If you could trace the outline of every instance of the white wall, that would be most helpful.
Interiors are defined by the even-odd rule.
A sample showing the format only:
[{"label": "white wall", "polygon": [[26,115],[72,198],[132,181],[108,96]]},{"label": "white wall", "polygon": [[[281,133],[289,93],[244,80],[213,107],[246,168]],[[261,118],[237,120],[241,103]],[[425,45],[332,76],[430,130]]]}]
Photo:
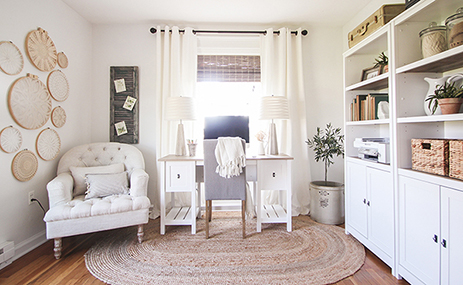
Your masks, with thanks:
[{"label": "white wall", "polygon": [[141,24],[131,25],[94,25],[93,30],[93,86],[94,106],[92,114],[92,141],[109,141],[110,97],[110,66],[139,66],[139,72],[139,112],[139,144],[134,145],[143,152],[145,163],[145,170],[150,176],[148,195],[153,204],[158,205],[159,197],[156,187],[157,182],[156,159],[156,138],[155,134],[156,110],[155,85],[155,37],[149,31],[150,26]]},{"label": "white wall", "polygon": [[[343,127],[343,115],[342,60],[342,40],[343,38],[340,27],[324,27],[318,26],[308,28],[309,32],[307,39],[303,44],[304,54],[304,70],[307,112],[307,117],[308,137],[312,138],[315,133],[317,127],[324,129],[327,123],[331,123],[335,127]],[[312,181],[319,180],[324,180],[324,165],[322,161],[318,162],[313,161],[314,153],[310,148],[309,153],[310,168]],[[338,157],[328,171],[328,180],[339,182],[343,182],[343,161],[342,157]]]},{"label": "white wall", "polygon": [[[2,184],[0,188],[0,243],[7,240],[15,242],[16,250],[16,257],[45,241],[45,224],[43,220],[43,212],[37,203],[28,206],[28,192],[34,190],[35,195],[48,210],[48,201],[46,189],[46,184],[55,176],[57,164],[60,156],[68,149],[78,144],[90,142],[90,125],[91,93],[91,25],[60,0],[16,0],[14,1],[2,1],[0,12],[0,41],[10,40],[19,48],[24,58],[24,68],[19,75],[8,75],[0,71],[0,129],[12,125],[21,131],[23,139],[21,149],[28,149],[36,154],[35,143],[38,133],[45,128],[49,127],[57,131],[61,139],[61,151],[58,157],[52,161],[44,161],[38,157],[38,171],[32,179],[26,182],[20,182],[12,176],[11,163],[16,153],[8,154],[0,150],[0,180]],[[10,87],[15,80],[29,73],[36,74],[45,85],[49,73],[40,71],[33,66],[27,57],[24,46],[27,34],[40,27],[46,30],[56,46],[58,52],[64,51],[69,60],[69,67],[63,70],[70,84],[70,93],[68,99],[63,102],[52,101],[53,108],[59,105],[63,107],[67,114],[67,122],[62,128],[56,129],[49,120],[43,127],[36,130],[27,130],[20,127],[13,119],[8,109],[7,98]]]}]

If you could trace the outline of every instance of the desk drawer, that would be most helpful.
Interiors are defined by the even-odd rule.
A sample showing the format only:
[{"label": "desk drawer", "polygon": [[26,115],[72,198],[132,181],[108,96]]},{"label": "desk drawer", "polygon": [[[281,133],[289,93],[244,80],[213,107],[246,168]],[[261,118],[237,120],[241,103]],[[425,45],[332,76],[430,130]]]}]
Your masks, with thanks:
[{"label": "desk drawer", "polygon": [[258,178],[259,188],[262,190],[286,190],[287,185],[286,183],[288,178],[287,167],[287,161],[283,160],[281,161],[277,161],[258,161]]},{"label": "desk drawer", "polygon": [[194,177],[195,173],[195,162],[166,162],[166,191],[168,192],[179,191],[177,192],[186,191],[191,191],[192,187],[194,187],[195,181]]}]

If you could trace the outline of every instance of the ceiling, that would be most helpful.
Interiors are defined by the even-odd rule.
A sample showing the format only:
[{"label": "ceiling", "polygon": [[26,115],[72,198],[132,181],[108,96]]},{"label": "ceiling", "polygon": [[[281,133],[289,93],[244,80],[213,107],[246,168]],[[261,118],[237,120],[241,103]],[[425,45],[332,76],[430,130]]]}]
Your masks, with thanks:
[{"label": "ceiling", "polygon": [[184,25],[193,24],[197,27],[202,24],[227,25],[237,26],[242,25],[268,26],[273,25],[285,25],[289,27],[298,27],[302,25],[342,26],[372,0],[162,0],[62,0],[88,21],[95,24],[107,24],[142,23],[176,25]]}]

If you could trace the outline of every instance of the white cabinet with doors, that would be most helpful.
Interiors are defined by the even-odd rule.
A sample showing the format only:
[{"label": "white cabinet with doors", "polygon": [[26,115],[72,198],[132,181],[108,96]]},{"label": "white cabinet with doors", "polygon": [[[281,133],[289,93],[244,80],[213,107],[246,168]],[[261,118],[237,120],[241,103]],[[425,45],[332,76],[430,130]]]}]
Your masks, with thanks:
[{"label": "white cabinet with doors", "polygon": [[347,167],[347,186],[351,190],[346,193],[347,207],[346,231],[351,234],[364,244],[387,264],[391,266],[392,262],[394,233],[393,209],[392,175],[386,166],[378,165],[372,165],[358,159],[348,158]]},{"label": "white cabinet with doors", "polygon": [[[451,115],[425,115],[424,102],[429,86],[425,78],[440,78],[463,72],[463,45],[426,58],[422,57],[419,32],[428,27],[430,22],[437,22],[440,26],[463,5],[460,0],[421,0],[355,46],[344,53],[344,75],[345,139],[346,231],[350,232],[390,266],[395,277],[403,277],[413,284],[454,284],[463,278],[454,264],[462,264],[460,245],[453,240],[463,240],[459,229],[463,215],[463,206],[454,206],[459,204],[463,181],[410,170],[412,166],[411,138],[463,139],[463,113]],[[392,220],[392,251],[389,262],[381,255],[384,250],[376,250],[378,242],[373,242],[368,218],[377,224],[361,206],[363,201],[355,200],[360,185],[369,179],[367,168],[382,170],[390,173],[389,192],[392,196],[392,210],[382,212]],[[359,172],[356,163],[357,149],[353,147],[353,140],[362,137],[390,137],[390,165],[381,165],[366,161],[362,161],[366,169]],[[351,114],[351,103],[359,95],[365,95],[371,93],[389,93],[389,119],[354,121]],[[370,67],[381,52],[389,56],[389,72],[364,80],[360,80],[363,69]],[[440,204],[446,198],[450,205]],[[443,236],[447,247],[441,246]],[[437,235],[437,243],[433,240]],[[427,235],[432,233],[431,239]],[[404,188],[407,180],[407,189]]]},{"label": "white cabinet with doors", "polygon": [[[463,277],[461,266],[463,262],[463,216],[461,212],[463,208],[463,191],[400,175],[399,180],[400,187],[399,194],[400,205],[399,230],[400,234],[399,241],[400,253],[399,270],[400,274],[413,284],[461,284]],[[426,178],[424,174],[421,178]]]}]

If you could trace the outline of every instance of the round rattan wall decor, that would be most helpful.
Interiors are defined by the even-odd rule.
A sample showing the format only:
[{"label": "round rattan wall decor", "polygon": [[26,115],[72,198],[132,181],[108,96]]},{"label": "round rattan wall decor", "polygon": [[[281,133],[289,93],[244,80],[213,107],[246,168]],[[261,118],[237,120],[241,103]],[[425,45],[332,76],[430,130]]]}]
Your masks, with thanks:
[{"label": "round rattan wall decor", "polygon": [[47,161],[52,160],[57,157],[60,151],[61,146],[60,137],[56,131],[48,128],[41,131],[38,136],[36,142],[36,149],[38,154],[42,159]]},{"label": "round rattan wall decor", "polygon": [[58,65],[62,68],[67,68],[68,64],[68,59],[66,55],[65,56],[64,52],[59,52],[57,55],[57,59]]},{"label": "round rattan wall decor", "polygon": [[38,166],[38,160],[34,153],[28,150],[22,150],[13,158],[12,165],[12,172],[15,178],[20,181],[24,182],[29,180],[36,174]]},{"label": "round rattan wall decor", "polygon": [[52,123],[55,127],[60,128],[66,123],[66,113],[64,109],[62,107],[58,106],[54,108],[51,114],[51,119]]},{"label": "round rattan wall decor", "polygon": [[14,82],[9,92],[8,99],[8,104],[10,113],[17,124],[26,129],[37,129],[43,126],[48,120],[50,116],[52,108],[51,98],[45,85],[34,75],[29,74],[26,76],[20,78]]},{"label": "round rattan wall decor", "polygon": [[20,51],[17,46],[10,41],[0,41],[0,69],[7,74],[12,75],[18,74],[22,71],[24,64],[24,60],[22,55]]},{"label": "round rattan wall decor", "polygon": [[48,89],[51,95],[56,101],[60,102],[64,101],[68,98],[69,94],[69,84],[67,79],[65,75],[62,71],[58,70],[54,70],[48,75],[47,82]]},{"label": "round rattan wall decor", "polygon": [[20,131],[12,126],[8,126],[3,129],[0,133],[0,147],[4,152],[8,153],[12,153],[18,151],[22,144],[22,136]]},{"label": "round rattan wall decor", "polygon": [[46,31],[39,27],[37,30],[29,32],[26,38],[26,51],[29,58],[35,67],[42,71],[50,71],[54,69],[56,65],[57,61],[57,52],[54,43]]}]

